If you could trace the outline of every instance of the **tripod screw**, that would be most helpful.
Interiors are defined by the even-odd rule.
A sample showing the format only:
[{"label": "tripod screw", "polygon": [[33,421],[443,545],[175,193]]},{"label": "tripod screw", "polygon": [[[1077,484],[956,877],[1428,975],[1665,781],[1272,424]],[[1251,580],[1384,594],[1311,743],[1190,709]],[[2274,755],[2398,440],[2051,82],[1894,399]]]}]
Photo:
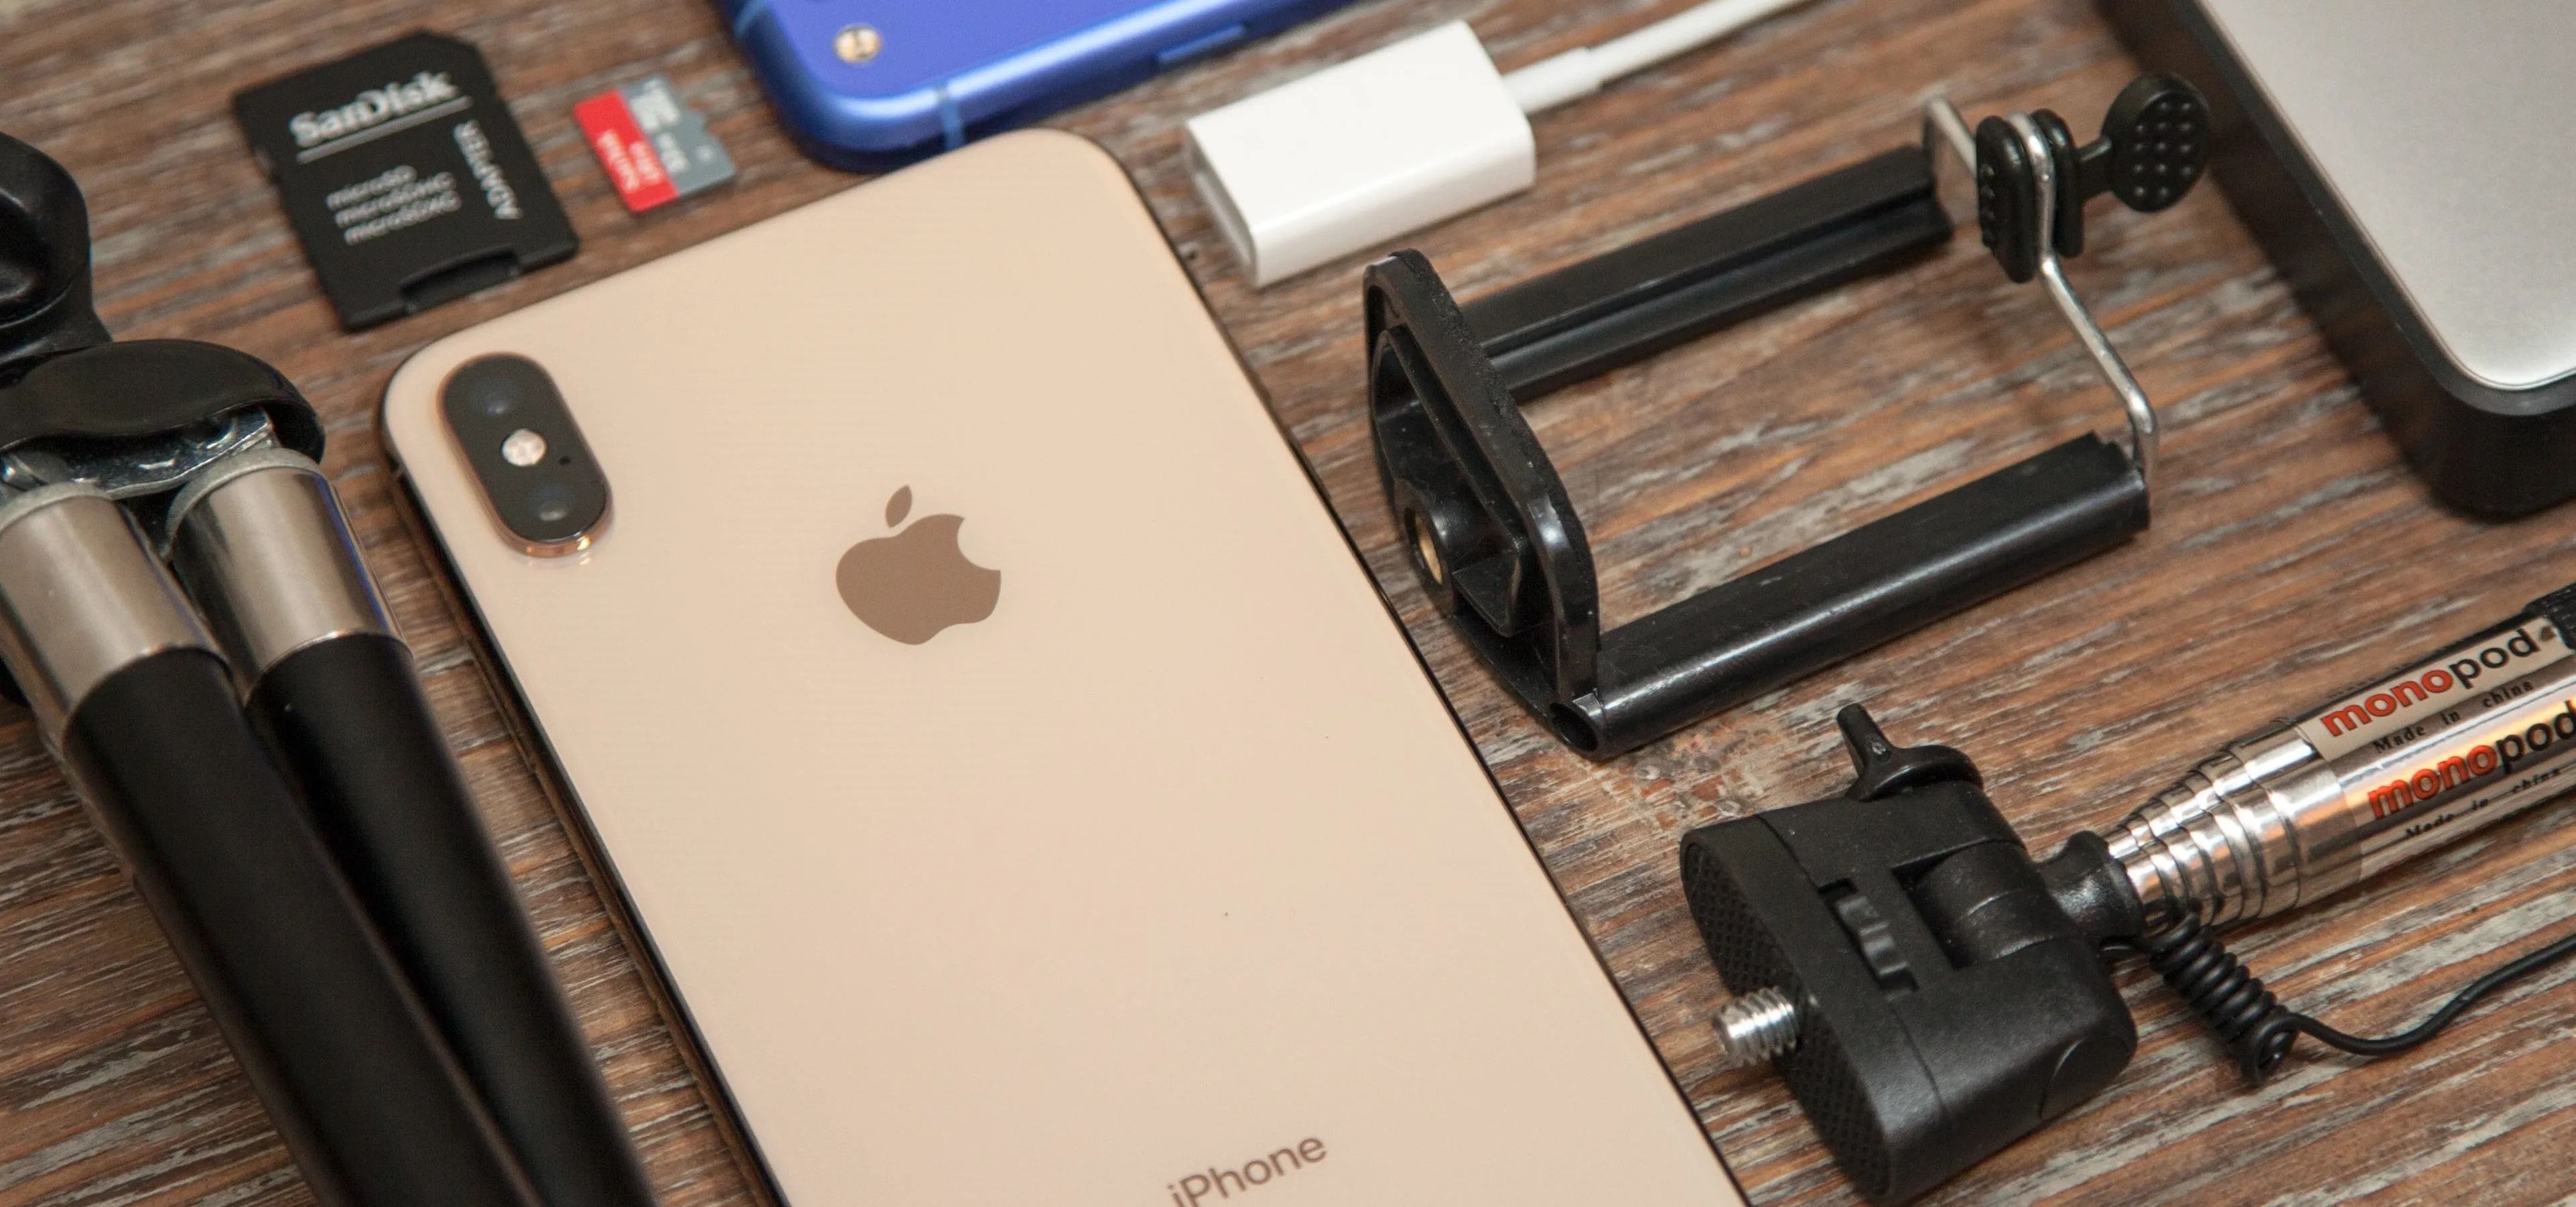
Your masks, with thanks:
[{"label": "tripod screw", "polygon": [[1800,1033],[1800,1022],[1796,1007],[1778,988],[1765,987],[1736,998],[1719,1007],[1711,1021],[1720,1034],[1722,1048],[1721,1065],[1728,1069],[1745,1068],[1787,1053],[1796,1047]]}]

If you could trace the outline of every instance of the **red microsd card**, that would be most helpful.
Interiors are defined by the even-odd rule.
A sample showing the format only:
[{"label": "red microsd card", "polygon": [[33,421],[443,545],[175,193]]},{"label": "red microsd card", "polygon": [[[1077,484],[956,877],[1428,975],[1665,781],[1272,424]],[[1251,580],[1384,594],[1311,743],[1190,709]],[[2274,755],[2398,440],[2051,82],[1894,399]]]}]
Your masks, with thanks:
[{"label": "red microsd card", "polygon": [[667,77],[658,76],[583,100],[574,107],[576,121],[626,207],[638,214],[732,179],[735,170],[725,149],[706,129],[704,117],[680,102]]}]

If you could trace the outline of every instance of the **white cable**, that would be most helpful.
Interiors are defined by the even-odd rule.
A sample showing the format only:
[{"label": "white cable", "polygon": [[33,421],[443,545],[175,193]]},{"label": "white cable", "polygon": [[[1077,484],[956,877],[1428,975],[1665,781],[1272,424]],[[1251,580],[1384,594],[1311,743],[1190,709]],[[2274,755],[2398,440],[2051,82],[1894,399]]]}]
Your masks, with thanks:
[{"label": "white cable", "polygon": [[1606,84],[1697,49],[1805,0],[1710,0],[1691,9],[1602,44],[1568,51],[1507,74],[1503,80],[1524,113],[1535,114],[1597,91]]}]

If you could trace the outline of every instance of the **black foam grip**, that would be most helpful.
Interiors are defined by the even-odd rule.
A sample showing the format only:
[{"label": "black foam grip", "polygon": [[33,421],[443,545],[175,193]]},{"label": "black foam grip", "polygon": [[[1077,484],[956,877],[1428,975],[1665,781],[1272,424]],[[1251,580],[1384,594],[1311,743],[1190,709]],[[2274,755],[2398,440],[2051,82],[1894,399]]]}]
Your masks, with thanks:
[{"label": "black foam grip", "polygon": [[549,1207],[635,1207],[653,1202],[648,1182],[580,1029],[552,976],[540,941],[522,910],[420,688],[408,648],[390,635],[354,635],[326,640],[294,653],[269,670],[251,696],[251,710],[305,793],[319,830]]},{"label": "black foam grip", "polygon": [[532,1207],[533,1202],[456,1067],[246,719],[221,661],[203,650],[182,649],[143,658],[112,675],[79,703],[67,726],[63,754],[320,1199],[353,1207]]}]

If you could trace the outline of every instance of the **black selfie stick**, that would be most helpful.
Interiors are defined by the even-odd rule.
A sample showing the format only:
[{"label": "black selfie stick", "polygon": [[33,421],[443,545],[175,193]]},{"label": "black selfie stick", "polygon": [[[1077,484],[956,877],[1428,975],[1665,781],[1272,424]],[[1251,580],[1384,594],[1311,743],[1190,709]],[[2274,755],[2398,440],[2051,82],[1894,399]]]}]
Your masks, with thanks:
[{"label": "black selfie stick", "polygon": [[410,649],[394,633],[320,468],[293,449],[269,448],[237,452],[198,471],[173,500],[165,524],[172,566],[205,613],[247,692],[251,714],[311,803],[320,830],[546,1203],[553,1207],[631,1207],[653,1201],[645,1176],[580,1029],[550,974],[545,952],[519,905],[418,682]]},{"label": "black selfie stick", "polygon": [[196,450],[264,432],[318,453],[321,433],[308,404],[266,364],[228,349],[176,340],[112,345],[88,305],[86,212],[67,173],[34,149],[0,135],[0,660],[35,711],[39,732],[84,797],[177,952],[321,1202],[369,1207],[528,1207],[535,1202],[483,1111],[247,720],[211,641],[117,499],[148,497]]},{"label": "black selfie stick", "polygon": [[2413,1028],[2385,1036],[2355,1036],[2285,1004],[2218,939],[2217,929],[2293,911],[2572,791],[2576,764],[2576,583],[2377,682],[2227,745],[2100,833],[2075,833],[2054,856],[2036,858],[1984,791],[1982,775],[1964,752],[1941,745],[1897,747],[1857,703],[1838,716],[1856,774],[1842,794],[1700,827],[1682,841],[1682,884],[1713,963],[1736,996],[1715,1017],[1729,1064],[1773,1063],[1857,1188],[1876,1203],[1903,1203],[2081,1104],[2122,1072],[2138,1037],[2108,961],[2142,955],[2255,1085],[2274,1074],[2302,1037],[2360,1058],[2394,1057],[2432,1041],[2495,990],[2576,956],[2576,936],[2561,937],[2477,978]]},{"label": "black selfie stick", "polygon": [[[320,835],[543,1202],[553,1207],[628,1207],[653,1201],[645,1175],[576,1021],[551,975],[543,947],[523,913],[420,687],[410,651],[396,635],[349,535],[336,498],[307,449],[280,444],[274,432],[207,447],[152,524],[248,698],[250,719],[303,796]],[[68,264],[84,292],[60,313],[88,315],[85,258]],[[66,177],[53,196],[79,200]]]}]

